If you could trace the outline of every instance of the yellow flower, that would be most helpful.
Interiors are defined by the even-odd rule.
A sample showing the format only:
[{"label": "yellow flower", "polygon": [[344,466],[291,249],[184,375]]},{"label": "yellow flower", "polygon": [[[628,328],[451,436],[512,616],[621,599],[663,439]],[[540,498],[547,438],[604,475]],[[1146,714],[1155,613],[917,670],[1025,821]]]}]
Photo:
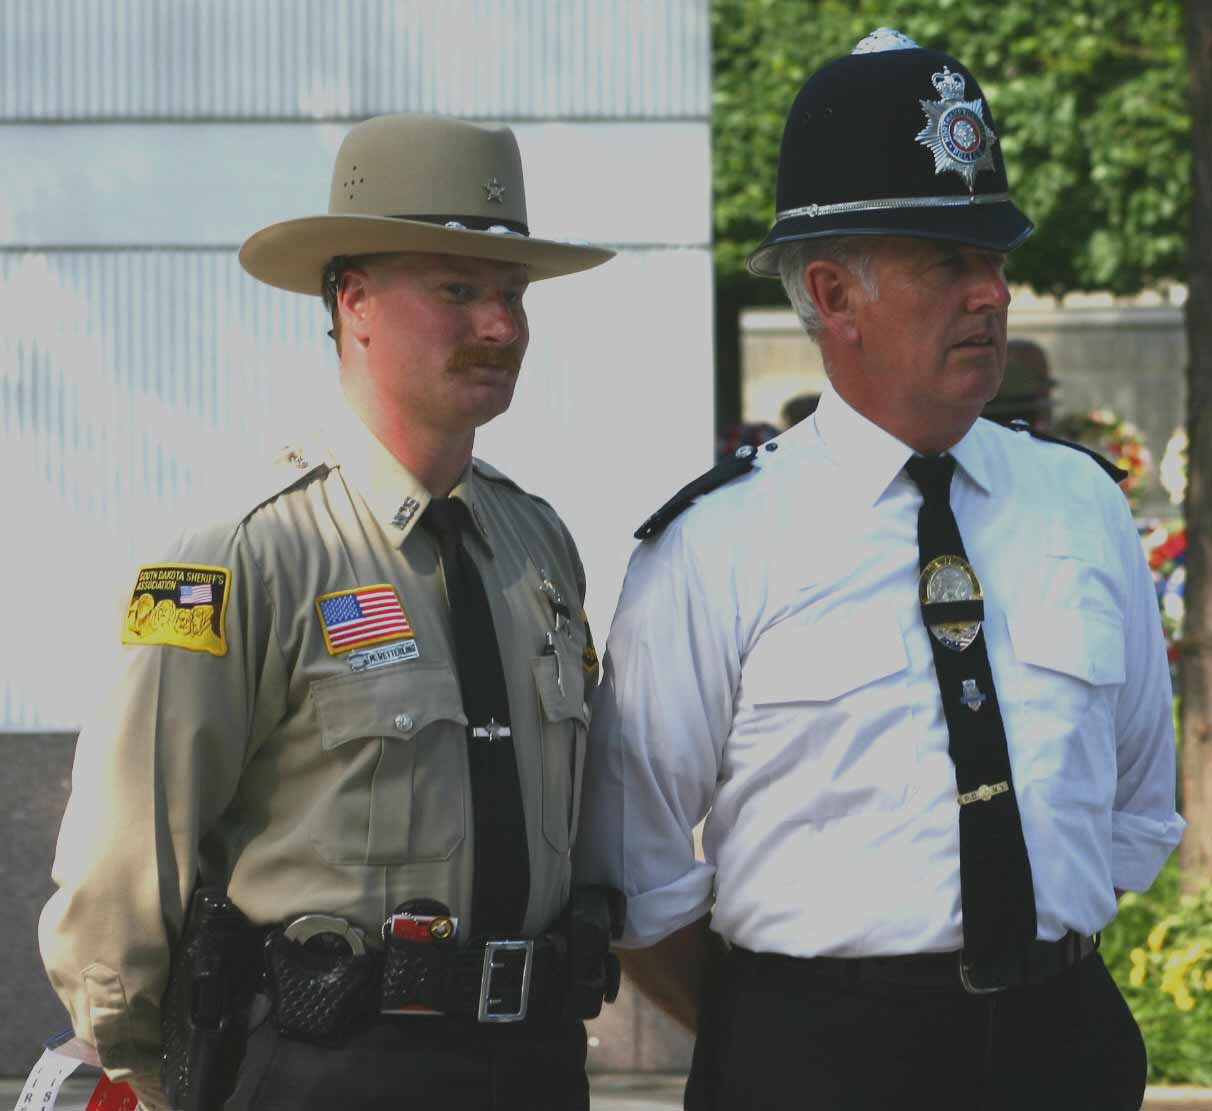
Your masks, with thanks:
[{"label": "yellow flower", "polygon": [[1141,987],[1145,981],[1147,974],[1148,955],[1144,949],[1138,947],[1132,950],[1129,954],[1132,966],[1129,976],[1129,982],[1132,987]]},{"label": "yellow flower", "polygon": [[1159,953],[1164,945],[1169,926],[1168,922],[1164,921],[1155,925],[1148,935],[1146,944],[1151,951],[1155,953]]},{"label": "yellow flower", "polygon": [[1191,1011],[1195,1005],[1195,999],[1185,990],[1175,996],[1175,1005],[1180,1011],[1187,1012]]}]

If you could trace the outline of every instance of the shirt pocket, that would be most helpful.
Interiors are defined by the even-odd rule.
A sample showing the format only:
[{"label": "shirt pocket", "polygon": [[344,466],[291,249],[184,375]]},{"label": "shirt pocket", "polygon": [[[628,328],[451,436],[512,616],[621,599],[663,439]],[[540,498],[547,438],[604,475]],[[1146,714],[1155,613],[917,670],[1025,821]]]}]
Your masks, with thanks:
[{"label": "shirt pocket", "polygon": [[1023,754],[1027,777],[1051,798],[1091,806],[1111,806],[1116,782],[1115,706],[1126,675],[1123,622],[1108,613],[1072,608],[1025,608],[1006,615],[1010,638],[1020,670],[1018,690],[1023,728],[1010,734],[1013,746]]},{"label": "shirt pocket", "polygon": [[589,713],[585,698],[585,688],[580,649],[565,634],[556,634],[555,653],[532,658],[531,665],[537,690],[540,713],[542,776],[542,827],[545,840],[556,853],[567,853],[573,843],[577,826]]},{"label": "shirt pocket", "polygon": [[1030,606],[1045,610],[1075,609],[1098,613],[1112,619],[1120,614],[1119,596],[1112,556],[1102,532],[1083,527],[1080,522],[1066,521],[1051,521],[1042,527],[1040,535],[1040,555],[1030,573],[1025,576],[1023,598]]},{"label": "shirt pocket", "polygon": [[918,745],[909,722],[915,711],[906,696],[905,682],[909,661],[903,633],[894,614],[858,614],[847,609],[810,624],[783,622],[763,634],[746,659],[742,673],[741,713],[747,718],[728,740],[737,764],[748,764],[774,794],[786,791],[795,795],[793,810],[813,821],[845,817],[868,811],[898,809],[917,788]]},{"label": "shirt pocket", "polygon": [[313,683],[311,689],[319,726],[323,778],[310,814],[310,835],[317,852],[330,863],[376,865],[448,859],[466,838],[465,786],[467,782],[466,719],[457,680],[445,664],[412,664],[406,670],[386,669],[379,674],[338,676]]}]

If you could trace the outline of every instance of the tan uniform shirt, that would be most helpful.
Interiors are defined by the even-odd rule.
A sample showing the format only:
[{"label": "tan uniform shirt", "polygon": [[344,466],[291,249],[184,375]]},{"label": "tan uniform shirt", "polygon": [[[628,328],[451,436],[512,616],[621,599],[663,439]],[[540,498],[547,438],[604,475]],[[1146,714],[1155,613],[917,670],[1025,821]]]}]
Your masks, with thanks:
[{"label": "tan uniform shirt", "polygon": [[[326,451],[292,450],[263,491],[250,490],[229,520],[185,535],[163,560],[140,570],[122,636],[120,677],[100,714],[82,731],[53,873],[58,889],[41,916],[40,941],[44,962],[79,1036],[96,1045],[103,1063],[118,1076],[158,1072],[160,998],[195,877],[228,883],[229,894],[255,923],[274,923],[309,911],[342,915],[376,938],[386,915],[407,898],[436,897],[462,918],[461,937],[470,935],[473,824],[464,715],[452,649],[449,613],[434,541],[418,523],[430,495],[358,422],[344,419]],[[524,932],[533,936],[555,920],[570,894],[570,845],[576,821],[590,694],[598,670],[583,612],[584,574],[571,537],[552,508],[476,460],[452,493],[469,505],[479,533],[464,540],[483,577],[501,647],[529,845],[530,889]],[[351,594],[369,586],[386,605],[385,630],[344,624]],[[556,621],[555,602],[565,605],[572,619]]]}]

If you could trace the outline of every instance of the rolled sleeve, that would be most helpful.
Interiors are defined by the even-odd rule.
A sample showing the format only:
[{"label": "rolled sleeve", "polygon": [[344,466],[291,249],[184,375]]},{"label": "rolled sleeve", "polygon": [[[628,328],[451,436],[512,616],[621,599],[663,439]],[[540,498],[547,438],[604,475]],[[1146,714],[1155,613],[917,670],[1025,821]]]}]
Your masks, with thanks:
[{"label": "rolled sleeve", "polygon": [[696,860],[693,831],[711,806],[725,742],[731,725],[733,699],[740,667],[733,618],[737,607],[711,589],[678,521],[657,540],[641,546],[633,556],[605,652],[603,680],[595,697],[580,831],[573,868],[579,882],[605,883],[620,889],[629,900],[622,947],[648,947],[708,912],[711,907],[715,873],[713,862]]},{"label": "rolled sleeve", "polygon": [[1112,870],[1114,886],[1119,890],[1143,892],[1148,890],[1167,859],[1177,846],[1185,828],[1185,821],[1175,813],[1169,820],[1159,820],[1118,810],[1112,814]]}]

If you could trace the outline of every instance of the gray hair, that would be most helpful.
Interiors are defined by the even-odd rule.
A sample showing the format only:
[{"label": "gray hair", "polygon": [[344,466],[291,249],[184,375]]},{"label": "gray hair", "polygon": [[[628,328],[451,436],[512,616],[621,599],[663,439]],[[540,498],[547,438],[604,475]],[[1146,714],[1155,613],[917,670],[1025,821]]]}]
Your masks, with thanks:
[{"label": "gray hair", "polygon": [[867,297],[878,297],[878,285],[873,266],[873,256],[879,238],[870,236],[834,236],[788,242],[780,247],[777,261],[781,281],[789,301],[800,319],[806,333],[814,340],[818,339],[822,326],[819,310],[803,282],[805,268],[813,261],[826,260],[844,265],[856,275]]}]

